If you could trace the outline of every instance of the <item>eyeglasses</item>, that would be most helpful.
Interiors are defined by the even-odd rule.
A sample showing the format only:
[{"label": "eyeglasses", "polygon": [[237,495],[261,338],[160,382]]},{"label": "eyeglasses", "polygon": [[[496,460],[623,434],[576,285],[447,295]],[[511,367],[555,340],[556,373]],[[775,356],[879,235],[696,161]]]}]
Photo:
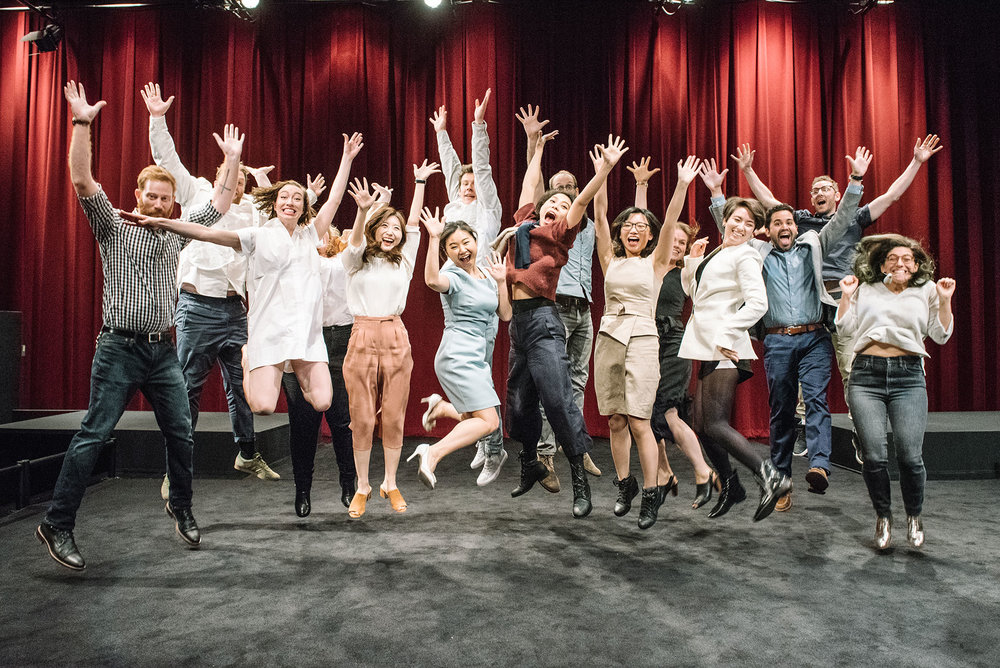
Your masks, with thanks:
[{"label": "eyeglasses", "polygon": [[832,185],[827,185],[823,186],[815,187],[810,190],[810,195],[815,195],[819,194],[823,192],[833,192],[836,188]]},{"label": "eyeglasses", "polygon": [[886,263],[890,265],[895,265],[901,261],[905,264],[913,264],[915,260],[913,255],[899,255],[891,254],[886,257]]},{"label": "eyeglasses", "polygon": [[647,230],[649,228],[649,224],[646,222],[631,222],[627,221],[622,224],[622,229],[633,229],[638,232],[642,232]]}]

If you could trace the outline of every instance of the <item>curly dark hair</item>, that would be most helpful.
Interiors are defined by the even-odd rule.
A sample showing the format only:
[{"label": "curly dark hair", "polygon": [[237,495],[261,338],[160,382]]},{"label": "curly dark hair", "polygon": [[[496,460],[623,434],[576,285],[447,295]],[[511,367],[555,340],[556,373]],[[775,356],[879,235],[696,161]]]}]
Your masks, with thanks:
[{"label": "curly dark hair", "polygon": [[627,208],[618,215],[611,224],[610,229],[612,250],[615,257],[626,257],[626,252],[621,240],[621,229],[628,218],[637,213],[641,214],[646,218],[651,236],[650,240],[640,254],[641,257],[646,257],[652,253],[658,243],[661,224],[657,217],[649,210],[633,206]]},{"label": "curly dark hair", "polygon": [[316,213],[309,204],[305,186],[293,180],[284,180],[265,187],[255,187],[251,194],[257,207],[269,218],[275,217],[274,207],[279,193],[284,187],[290,185],[296,187],[302,191],[303,203],[303,212],[296,224],[300,226],[308,225]]},{"label": "curly dark hair", "polygon": [[913,287],[922,285],[933,278],[935,267],[934,260],[918,241],[898,234],[889,233],[864,237],[857,245],[857,254],[854,262],[853,271],[859,282],[872,284],[882,282],[886,275],[881,269],[891,249],[898,247],[908,248],[913,253],[917,269],[911,276],[908,286]]},{"label": "curly dark hair", "polygon": [[444,227],[439,242],[439,256],[440,262],[444,262],[447,258],[446,247],[447,240],[458,231],[464,231],[468,233],[478,242],[478,236],[476,232],[469,224],[464,221],[448,221]]},{"label": "curly dark hair", "polygon": [[[406,226],[406,217],[398,210],[390,206],[386,205],[376,211],[365,224],[364,233],[366,244],[361,261],[366,262],[373,257],[383,257],[398,266],[402,260],[402,248],[407,241]],[[402,237],[398,244],[387,252],[381,250],[380,245],[375,236],[376,231],[381,224],[394,216],[398,216],[401,222]]]}]

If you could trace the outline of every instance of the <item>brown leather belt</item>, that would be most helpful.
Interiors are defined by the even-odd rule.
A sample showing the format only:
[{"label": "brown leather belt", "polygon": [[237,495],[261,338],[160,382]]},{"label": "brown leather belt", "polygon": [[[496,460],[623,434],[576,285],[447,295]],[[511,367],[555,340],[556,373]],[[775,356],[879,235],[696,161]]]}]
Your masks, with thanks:
[{"label": "brown leather belt", "polygon": [[828,292],[837,292],[841,291],[840,284],[838,280],[834,280],[824,280],[824,286]]},{"label": "brown leather belt", "polygon": [[824,328],[823,323],[812,323],[810,324],[789,326],[785,327],[778,327],[766,328],[766,334],[771,334],[794,335],[816,331]]}]

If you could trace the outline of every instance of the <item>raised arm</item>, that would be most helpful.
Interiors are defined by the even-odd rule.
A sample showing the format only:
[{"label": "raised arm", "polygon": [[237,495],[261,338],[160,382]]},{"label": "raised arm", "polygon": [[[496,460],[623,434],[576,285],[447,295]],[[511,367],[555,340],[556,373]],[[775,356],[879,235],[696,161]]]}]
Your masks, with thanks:
[{"label": "raised arm", "polygon": [[861,180],[869,168],[873,155],[864,147],[859,146],[854,157],[849,155],[845,157],[849,163],[850,177],[848,185],[831,222],[823,227],[819,233],[821,247],[824,259],[848,230],[854,221],[857,210],[863,191]]},{"label": "raised arm", "polygon": [[225,214],[228,210],[232,203],[240,172],[239,164],[245,135],[240,134],[239,130],[235,125],[227,124],[224,129],[224,136],[220,137],[217,133],[213,133],[214,138],[225,156],[223,170],[216,182],[213,194],[212,205],[220,214]]},{"label": "raised arm", "polygon": [[376,199],[370,190],[369,185],[366,178],[362,180],[356,177],[350,185],[349,193],[356,203],[358,208],[354,223],[348,238],[348,245],[356,248],[364,244],[364,228],[367,214]]},{"label": "raised arm", "polygon": [[441,172],[438,163],[428,163],[426,159],[419,165],[413,164],[415,183],[414,193],[407,219],[406,227],[418,227],[421,219],[421,211],[423,207],[426,183],[427,179],[432,175]]},{"label": "raised arm", "polygon": [[439,249],[440,239],[444,226],[440,219],[440,213],[437,207],[432,214],[429,208],[423,208],[420,217],[420,221],[428,232],[428,244],[425,261],[424,279],[427,286],[439,293],[446,293],[450,288],[450,281],[448,277],[440,273],[440,264]]},{"label": "raised arm", "polygon": [[696,156],[690,155],[684,160],[678,162],[678,181],[673,195],[665,213],[662,227],[659,234],[659,240],[653,252],[654,264],[657,274],[665,272],[669,264],[674,235],[677,228],[677,224],[690,185],[700,172],[701,162]]},{"label": "raised arm", "polygon": [[[361,133],[353,133],[349,138],[347,134],[342,135],[344,140],[342,158],[327,200],[318,212],[313,224],[318,237],[321,239],[325,238],[333,219],[338,211],[348,184],[351,167],[354,160],[363,146],[363,137]],[[316,184],[307,176],[307,181],[312,189]],[[317,179],[323,179],[320,174]]]},{"label": "raised arm", "polygon": [[158,165],[166,169],[174,177],[176,184],[175,200],[183,208],[188,208],[197,197],[200,189],[197,178],[191,174],[181,161],[176,151],[176,147],[166,123],[165,114],[171,106],[175,98],[171,96],[164,101],[158,83],[148,82],[140,92],[149,113],[149,140],[153,161]]},{"label": "raised arm", "polygon": [[939,143],[939,136],[930,134],[922,140],[917,138],[913,153],[913,157],[909,164],[899,177],[892,183],[886,192],[873,200],[868,206],[870,217],[873,222],[878,218],[894,203],[899,200],[912,183],[921,166],[933,155],[943,148]]},{"label": "raised arm", "polygon": [[472,164],[475,177],[475,185],[480,214],[475,222],[475,226],[480,237],[479,241],[484,247],[486,242],[493,240],[499,232],[502,215],[502,207],[490,164],[489,140],[485,115],[492,89],[487,89],[481,102],[477,98],[472,127]]},{"label": "raised arm", "polygon": [[[605,178],[594,198],[595,246],[602,271],[606,274],[608,266],[613,256],[612,242],[607,214],[608,209],[607,182]],[[604,160],[599,145],[595,145],[589,154],[594,167],[595,174],[599,172]]]},{"label": "raised arm", "polygon": [[73,121],[73,128],[70,145],[69,158],[70,175],[76,193],[81,197],[90,197],[98,192],[99,187],[92,174],[91,124],[107,102],[103,100],[91,105],[87,102],[84,86],[73,81],[69,81],[64,88],[64,94],[68,102]]},{"label": "raised arm", "polygon": [[654,175],[660,171],[660,167],[649,171],[648,167],[651,160],[651,156],[646,156],[640,160],[638,164],[634,161],[631,166],[627,166],[626,169],[633,174],[636,186],[635,191],[635,206],[639,208],[648,209],[647,202],[647,192],[649,179]]},{"label": "raised arm", "polygon": [[[519,113],[515,114],[515,118],[522,124],[527,140],[526,163],[530,167],[535,153],[538,146],[535,140],[537,136],[544,134],[544,126],[548,124],[550,120],[539,121],[538,116],[540,109],[537,105],[533,108],[529,103],[526,111],[523,107],[519,109]],[[537,201],[544,191],[544,180],[539,164],[539,177],[536,183],[536,190],[531,199],[533,201]],[[555,136],[558,132],[547,135],[551,138]]]},{"label": "raised arm", "polygon": [[522,188],[519,200],[519,208],[527,204],[536,202],[542,191],[541,184],[541,162],[545,144],[559,134],[557,130],[547,134],[539,132],[532,138],[535,148],[522,181]]},{"label": "raised arm", "polygon": [[722,208],[716,204],[719,198],[724,198],[722,187],[728,168],[719,173],[714,157],[703,161],[699,172],[703,182],[710,191],[710,195],[712,202],[710,208],[710,212],[717,225],[720,232],[724,232],[724,225],[721,212]]},{"label": "raised arm", "polygon": [[439,158],[443,173],[445,178],[449,201],[460,201],[460,185],[462,164],[458,155],[454,148],[446,129],[447,113],[445,106],[441,105],[429,119],[435,131],[438,146]]},{"label": "raised arm", "polygon": [[566,217],[566,222],[568,229],[577,226],[585,215],[586,209],[590,202],[607,179],[612,169],[628,149],[621,138],[609,135],[607,145],[597,147],[603,158],[602,163],[596,174],[578,195],[571,205]]},{"label": "raised arm", "polygon": [[766,210],[780,203],[768,188],[761,180],[752,168],[752,164],[755,154],[755,150],[751,150],[750,144],[744,144],[738,147],[736,155],[730,155],[737,163],[755,197],[763,206]]}]

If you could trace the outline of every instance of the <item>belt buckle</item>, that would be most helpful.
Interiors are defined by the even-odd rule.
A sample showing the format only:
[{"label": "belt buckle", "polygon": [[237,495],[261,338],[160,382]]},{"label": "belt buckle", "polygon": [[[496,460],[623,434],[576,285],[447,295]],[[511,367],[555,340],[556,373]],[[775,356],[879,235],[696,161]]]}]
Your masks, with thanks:
[{"label": "belt buckle", "polygon": [[147,334],[147,342],[151,344],[161,343],[163,339],[163,332],[153,332]]}]

